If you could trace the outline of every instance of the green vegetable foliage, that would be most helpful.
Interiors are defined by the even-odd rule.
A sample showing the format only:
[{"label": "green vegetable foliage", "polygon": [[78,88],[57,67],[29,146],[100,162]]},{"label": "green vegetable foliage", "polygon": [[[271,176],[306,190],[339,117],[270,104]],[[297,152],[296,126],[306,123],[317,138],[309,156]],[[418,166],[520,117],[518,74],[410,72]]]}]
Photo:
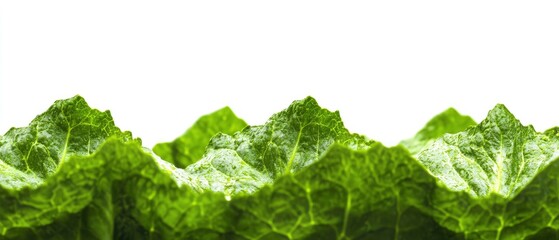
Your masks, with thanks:
[{"label": "green vegetable foliage", "polygon": [[37,117],[26,127],[11,129],[0,138],[0,239],[451,239],[559,239],[559,128],[552,128],[543,133],[536,132],[532,126],[524,126],[502,105],[497,105],[480,124],[451,108],[434,117],[414,136],[393,148],[346,130],[338,112],[321,108],[311,96],[294,102],[287,108],[275,114],[264,124],[249,126],[226,107],[202,117],[181,136],[172,142],[158,144],[151,150],[143,147],[140,140],[116,127],[110,113],[91,109],[80,96],[56,101],[47,111]]}]

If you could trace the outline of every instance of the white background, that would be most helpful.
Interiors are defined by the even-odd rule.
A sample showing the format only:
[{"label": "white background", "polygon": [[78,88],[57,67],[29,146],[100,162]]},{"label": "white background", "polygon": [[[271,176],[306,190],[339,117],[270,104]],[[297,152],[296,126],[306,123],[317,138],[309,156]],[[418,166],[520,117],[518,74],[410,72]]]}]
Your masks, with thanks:
[{"label": "white background", "polygon": [[1,1],[0,9],[0,135],[13,126],[24,126],[56,100],[80,94],[95,108],[111,110],[117,125],[144,139],[146,146],[176,138],[200,116],[227,105],[251,124],[261,124],[272,114],[285,108],[294,100],[313,95],[323,107],[340,111],[346,125],[350,130],[391,145],[413,135],[431,117],[450,106],[480,121],[496,103],[504,103],[524,124],[534,124],[539,131],[559,124],[558,88],[559,72],[559,4],[541,1],[425,1],[377,3],[353,1],[273,1],[200,1],[185,3],[181,1],[35,1]]}]

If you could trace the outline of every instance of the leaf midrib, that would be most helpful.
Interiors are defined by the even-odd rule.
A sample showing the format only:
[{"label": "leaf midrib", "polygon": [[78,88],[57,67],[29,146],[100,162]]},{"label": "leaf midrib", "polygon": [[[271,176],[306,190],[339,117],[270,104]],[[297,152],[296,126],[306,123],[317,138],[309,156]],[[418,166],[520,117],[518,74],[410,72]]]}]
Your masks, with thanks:
[{"label": "leaf midrib", "polygon": [[63,162],[67,154],[69,142],[70,137],[72,129],[73,128],[69,128],[67,132],[65,142],[62,156],[59,162],[59,167]]},{"label": "leaf midrib", "polygon": [[291,171],[292,165],[295,158],[296,153],[298,149],[300,140],[302,135],[302,132],[304,127],[300,127],[297,138],[296,142],[293,149],[289,160],[285,170],[284,174],[289,174]]}]

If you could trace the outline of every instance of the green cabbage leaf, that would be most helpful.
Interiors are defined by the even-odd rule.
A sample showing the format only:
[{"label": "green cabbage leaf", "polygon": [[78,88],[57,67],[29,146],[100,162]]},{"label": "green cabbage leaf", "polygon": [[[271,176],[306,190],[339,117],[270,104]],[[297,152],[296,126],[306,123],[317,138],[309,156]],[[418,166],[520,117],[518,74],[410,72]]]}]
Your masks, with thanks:
[{"label": "green cabbage leaf", "polygon": [[273,115],[264,124],[248,126],[227,107],[201,117],[192,127],[172,142],[157,144],[153,150],[143,147],[140,139],[116,127],[110,113],[90,108],[81,96],[55,102],[47,111],[39,115],[26,127],[9,129],[0,139],[0,239],[559,239],[559,128],[552,128],[542,133],[522,124],[500,103],[479,123],[451,108],[434,117],[412,138],[402,141],[399,146],[389,147],[346,129],[338,113],[320,107],[311,96],[294,102],[287,108]]}]

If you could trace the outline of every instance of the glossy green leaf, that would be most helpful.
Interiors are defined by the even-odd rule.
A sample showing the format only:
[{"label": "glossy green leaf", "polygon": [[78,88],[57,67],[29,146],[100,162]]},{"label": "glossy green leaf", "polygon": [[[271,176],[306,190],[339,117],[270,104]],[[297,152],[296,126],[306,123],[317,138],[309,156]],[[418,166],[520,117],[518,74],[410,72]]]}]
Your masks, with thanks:
[{"label": "glossy green leaf", "polygon": [[425,124],[425,125],[413,138],[402,141],[401,144],[410,150],[413,154],[418,153],[421,149],[427,145],[432,141],[442,136],[447,133],[456,133],[464,130],[472,126],[476,125],[476,123],[471,117],[461,114],[453,108],[449,108],[434,117]]},{"label": "glossy green leaf", "polygon": [[34,189],[25,188],[16,193],[1,193],[0,200],[4,203],[0,210],[0,236],[9,239],[175,239],[214,239],[225,234],[231,226],[232,216],[223,194],[209,192],[205,193],[197,193],[185,185],[186,177],[183,169],[178,169],[163,160],[159,160],[151,153],[136,142],[125,143],[119,139],[111,138],[103,144],[95,154],[87,156],[71,156],[59,170]]},{"label": "glossy green leaf", "polygon": [[77,96],[66,100],[57,101],[44,113],[38,116],[26,127],[10,129],[0,140],[0,186],[9,189],[17,189],[27,186],[36,186],[53,173],[62,165],[69,156],[78,155],[82,156],[91,154],[107,138],[112,136],[129,142],[132,138],[130,132],[121,132],[114,124],[109,111],[103,112],[90,108],[82,97]]},{"label": "glossy green leaf", "polygon": [[232,204],[239,211],[239,215],[235,233],[246,239],[451,239],[454,234],[438,226],[429,215],[425,207],[429,194],[436,187],[435,180],[407,151],[399,147],[387,148],[375,142],[368,150],[354,150],[339,144],[332,146],[321,159],[296,174],[279,177],[273,185],[267,186],[252,195],[233,199]]},{"label": "glossy green leaf", "polygon": [[404,141],[401,146],[387,148],[360,135],[350,133],[343,125],[338,113],[323,109],[310,97],[293,103],[287,109],[272,116],[264,125],[244,127],[245,123],[226,108],[203,117],[182,136],[173,142],[155,148],[167,161],[161,159],[126,132],[122,132],[115,126],[109,113],[91,109],[80,96],[59,101],[24,128],[13,128],[0,138],[0,239],[412,239],[559,239],[559,131],[557,126],[539,134],[530,126],[524,126],[502,105],[497,105],[480,124],[473,126],[473,120],[450,109],[435,117],[412,139]]},{"label": "glossy green leaf", "polygon": [[557,196],[557,163],[559,140],[554,135],[538,133],[530,126],[524,126],[502,105],[497,105],[479,125],[456,134],[448,134],[438,139],[417,155],[418,160],[445,186],[435,189],[430,205],[433,209],[433,216],[441,225],[461,234],[467,239],[524,239],[533,235],[554,233],[557,237],[555,219],[559,212]]},{"label": "glossy green leaf", "polygon": [[508,198],[513,196],[529,182],[542,169],[558,156],[559,141],[544,134],[538,133],[530,126],[524,126],[502,105],[498,105],[488,113],[488,117],[477,126],[456,134],[448,134],[436,140],[417,155],[418,160],[424,164],[433,175],[437,177],[453,190],[467,192],[474,196],[486,196],[492,193]]},{"label": "glossy green leaf", "polygon": [[159,159],[142,147],[140,141],[132,138],[130,133],[120,131],[114,124],[109,112],[102,112],[90,108],[80,96],[69,99],[58,101],[44,113],[35,118],[28,127],[11,129],[1,138],[0,203],[0,239],[191,239],[206,239],[224,235],[231,225],[231,214],[223,194],[209,192],[201,194],[190,189],[184,182],[188,180],[183,171]]},{"label": "glossy green leaf", "polygon": [[219,133],[229,134],[233,134],[247,126],[245,121],[237,117],[229,107],[225,107],[207,115],[201,117],[182,135],[173,141],[166,143],[159,143],[154,146],[153,151],[163,159],[173,164],[178,167],[183,168],[197,161],[202,158],[206,147],[212,137]]},{"label": "glossy green leaf", "polygon": [[309,97],[303,100],[294,102],[287,109],[272,116],[265,125],[248,127],[233,135],[219,134],[212,139],[203,158],[197,162],[187,167],[186,171],[194,177],[194,187],[200,191],[208,190],[223,192],[227,195],[234,195],[238,193],[250,193],[271,182],[275,179],[283,175],[299,171],[319,159],[325,150],[334,143],[341,143],[356,149],[367,147],[370,142],[361,136],[349,133],[342,123],[338,112],[331,112],[320,107],[313,98]]}]

